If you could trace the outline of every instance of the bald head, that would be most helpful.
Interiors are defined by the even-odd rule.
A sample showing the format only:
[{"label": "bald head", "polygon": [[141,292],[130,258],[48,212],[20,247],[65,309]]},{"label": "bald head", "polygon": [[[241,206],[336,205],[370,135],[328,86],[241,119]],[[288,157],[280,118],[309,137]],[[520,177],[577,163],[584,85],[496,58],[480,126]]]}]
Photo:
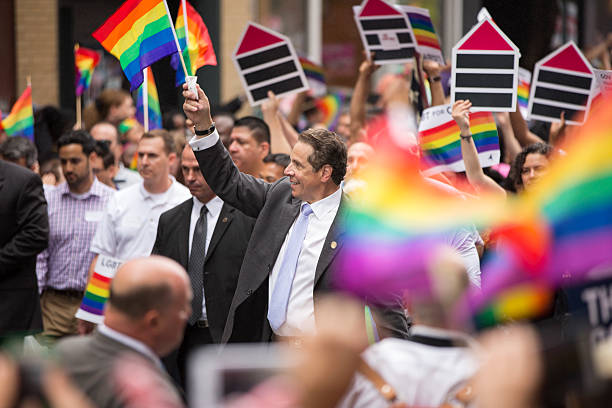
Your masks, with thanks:
[{"label": "bald head", "polygon": [[352,143],[347,152],[347,177],[353,176],[365,167],[368,163],[374,156],[374,150],[369,144],[362,142]]},{"label": "bald head", "polygon": [[99,122],[90,129],[90,133],[93,138],[97,141],[106,141],[109,145],[111,151],[115,157],[115,163],[117,166],[122,152],[121,146],[119,142],[119,133],[117,127],[109,122]]}]

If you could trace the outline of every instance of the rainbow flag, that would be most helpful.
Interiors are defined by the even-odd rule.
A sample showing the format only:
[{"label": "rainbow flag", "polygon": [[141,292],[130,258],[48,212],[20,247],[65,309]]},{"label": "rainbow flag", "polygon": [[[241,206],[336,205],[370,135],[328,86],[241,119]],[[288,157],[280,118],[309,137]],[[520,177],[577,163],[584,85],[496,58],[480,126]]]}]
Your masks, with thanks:
[{"label": "rainbow flag", "polygon": [[13,106],[9,114],[5,119],[1,121],[1,125],[6,134],[11,137],[16,136],[22,136],[34,141],[34,123],[32,101],[31,90],[31,86],[28,85],[25,90]]},{"label": "rainbow flag", "polygon": [[100,58],[99,54],[93,50],[77,46],[76,44],[74,52],[75,58],[75,92],[77,96],[82,95],[85,90],[89,88],[92,79],[94,68],[98,65]]},{"label": "rainbow flag", "polygon": [[344,100],[344,96],[339,93],[333,93],[335,94],[330,94],[316,101],[316,105],[319,110],[323,113],[323,122],[328,129],[334,131],[337,126],[338,119],[340,115]]},{"label": "rainbow flag", "polygon": [[[187,70],[190,76],[194,75],[199,68],[206,65],[217,66],[217,61],[212,42],[207,28],[201,17],[193,7],[187,1],[182,1],[179,9],[175,26],[177,35]],[[176,86],[179,86],[186,81],[179,59],[178,54],[174,54],[171,59],[171,63],[176,72]],[[184,13],[183,2],[186,6],[187,13]]]},{"label": "rainbow flag", "polygon": [[521,112],[524,118],[527,116],[528,110],[528,106],[530,90],[531,72],[523,68],[519,68],[518,88],[517,93],[517,100],[520,112]]},{"label": "rainbow flag", "polygon": [[171,21],[167,13],[165,4],[163,0],[127,0],[107,21],[92,34],[94,38],[100,42],[104,48],[118,59],[126,76],[130,82],[132,91],[138,88],[143,80],[143,70],[161,58],[177,52]]},{"label": "rainbow flag", "polygon": [[[458,172],[465,170],[462,156],[459,136],[460,132],[459,127],[449,114],[449,104],[430,108],[424,111],[419,128],[419,141],[424,161],[430,166],[426,174],[432,174],[446,170]],[[470,114],[470,128],[483,168],[499,163],[499,145],[497,129],[492,113],[488,112],[475,112]]]},{"label": "rainbow flag", "polygon": [[130,131],[134,126],[138,124],[138,123],[137,119],[132,117],[133,118],[128,118],[124,120],[119,124],[118,128],[121,135],[123,135]]},{"label": "rainbow flag", "polygon": [[303,57],[299,57],[299,61],[302,67],[310,88],[313,96],[316,97],[324,97],[327,93],[327,89],[324,75],[324,71],[323,67]]},{"label": "rainbow flag", "polygon": [[413,33],[416,41],[419,46],[424,46],[439,50],[441,49],[438,38],[429,15],[415,12],[408,12],[407,14],[409,18]]},{"label": "rainbow flag", "polygon": [[103,255],[99,255],[94,268],[94,272],[88,284],[81,304],[76,314],[77,318],[98,324],[103,323],[104,306],[109,296],[110,285],[113,278],[122,261],[114,258]]},{"label": "rainbow flag", "polygon": [[132,159],[130,163],[129,169],[131,170],[138,171],[137,165],[138,163],[138,151],[135,151],[133,155]]},{"label": "rainbow flag", "polygon": [[[158,129],[162,127],[162,120],[158,94],[154,78],[153,73],[150,67],[147,67],[146,82],[146,87],[144,81],[138,91],[138,93],[136,117],[141,124],[146,127],[144,123],[144,115],[145,103],[144,98],[147,97],[148,111],[148,130]],[[147,95],[145,97],[145,87]]]}]

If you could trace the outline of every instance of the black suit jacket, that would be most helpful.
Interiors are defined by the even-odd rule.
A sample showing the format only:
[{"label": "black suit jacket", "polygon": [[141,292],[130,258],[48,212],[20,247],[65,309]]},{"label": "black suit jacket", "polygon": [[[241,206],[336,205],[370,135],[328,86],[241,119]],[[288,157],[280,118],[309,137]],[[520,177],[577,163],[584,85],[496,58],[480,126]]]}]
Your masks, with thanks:
[{"label": "black suit jacket", "polygon": [[[289,179],[285,177],[271,184],[240,172],[232,161],[220,140],[215,145],[207,149],[194,151],[203,175],[214,192],[226,202],[232,205],[247,215],[257,219],[245,256],[235,294],[230,308],[227,322],[221,342],[244,342],[269,341],[272,334],[267,318],[268,290],[268,279],[286,235],[299,212],[301,201],[292,197]],[[341,210],[337,213],[328,233],[315,270],[314,285],[315,295],[332,289],[332,262],[342,247],[344,233],[339,222]],[[385,309],[386,319],[392,326],[382,325],[391,329],[399,337],[407,337],[407,321],[401,309]],[[317,307],[317,296],[314,296],[315,318]],[[343,197],[340,205],[341,209],[347,197]]]},{"label": "black suit jacket", "polygon": [[18,332],[37,332],[42,330],[42,321],[36,274],[36,256],[47,247],[49,230],[47,207],[40,177],[26,168],[0,160],[0,336]]},{"label": "black suit jacket", "polygon": [[[236,287],[241,266],[255,221],[229,205],[224,203],[212,235],[206,255],[204,277],[204,289],[207,317],[212,338],[216,343],[220,343],[230,306]],[[163,255],[175,260],[187,269],[189,257],[189,231],[193,200],[192,198],[161,214],[159,221],[156,240],[151,254]]]}]

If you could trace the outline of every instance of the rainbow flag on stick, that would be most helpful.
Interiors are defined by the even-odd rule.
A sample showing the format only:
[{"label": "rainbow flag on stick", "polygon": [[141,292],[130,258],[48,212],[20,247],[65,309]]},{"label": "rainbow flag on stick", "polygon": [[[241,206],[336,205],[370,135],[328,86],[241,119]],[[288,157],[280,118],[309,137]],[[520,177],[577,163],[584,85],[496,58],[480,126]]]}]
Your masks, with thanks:
[{"label": "rainbow flag on stick", "polygon": [[34,125],[32,101],[31,91],[31,87],[29,84],[25,90],[13,106],[8,116],[1,122],[1,126],[8,136],[22,136],[34,141]]},{"label": "rainbow flag on stick", "polygon": [[334,131],[337,126],[338,119],[340,115],[344,99],[344,96],[339,93],[333,93],[335,94],[330,94],[316,101],[316,105],[319,110],[323,113],[323,122],[328,129]]},{"label": "rainbow flag on stick", "polygon": [[150,130],[162,128],[162,122],[161,113],[157,89],[155,83],[153,73],[150,67],[147,67],[146,81],[144,81],[138,91],[137,109],[136,116],[138,120],[143,126],[146,133]]},{"label": "rainbow flag on stick", "polygon": [[302,67],[307,80],[312,91],[313,97],[321,97],[327,94],[327,89],[325,80],[323,67],[322,67],[311,61],[303,57],[299,57],[299,61]]},{"label": "rainbow flag on stick", "polygon": [[524,118],[527,118],[529,97],[530,92],[531,72],[523,68],[519,68],[519,74],[517,96],[517,100],[520,111]]},{"label": "rainbow flag on stick", "polygon": [[[178,13],[175,27],[179,43],[188,73],[190,76],[194,75],[199,68],[206,65],[217,66],[217,61],[210,36],[207,28],[201,17],[193,7],[187,1],[182,0]],[[176,71],[176,87],[185,82],[185,76],[179,65],[179,58],[178,53],[172,56],[171,64]]]},{"label": "rainbow flag on stick", "polygon": [[[419,141],[423,157],[429,168],[425,173],[429,175],[448,170],[456,172],[466,171],[462,157],[459,134],[460,130],[450,114],[451,105],[441,105],[426,109],[423,113],[419,127]],[[486,167],[499,163],[500,156],[499,143],[496,125],[492,113],[488,112],[475,112],[470,114],[470,129],[479,154],[481,166]]]},{"label": "rainbow flag on stick", "polygon": [[99,324],[103,323],[104,306],[109,296],[110,284],[117,270],[122,263],[120,260],[100,254],[94,268],[94,272],[88,284],[83,298],[82,303],[75,316],[80,319]]},{"label": "rainbow flag on stick", "polygon": [[107,21],[92,34],[95,39],[99,41],[106,50],[119,59],[122,68],[131,85],[131,91],[137,89],[143,81],[143,69],[164,57],[176,53],[178,49],[178,44],[172,23],[164,0],[127,0]]},{"label": "rainbow flag on stick", "polygon": [[445,66],[445,64],[437,34],[436,33],[428,9],[411,6],[398,6],[407,16],[410,22],[417,46],[417,50],[424,58],[433,60]]},{"label": "rainbow flag on stick", "polygon": [[98,65],[100,58],[99,54],[93,50],[81,47],[77,44],[74,51],[75,59],[75,92],[77,96],[82,95],[85,90],[89,88],[92,79],[94,68]]}]

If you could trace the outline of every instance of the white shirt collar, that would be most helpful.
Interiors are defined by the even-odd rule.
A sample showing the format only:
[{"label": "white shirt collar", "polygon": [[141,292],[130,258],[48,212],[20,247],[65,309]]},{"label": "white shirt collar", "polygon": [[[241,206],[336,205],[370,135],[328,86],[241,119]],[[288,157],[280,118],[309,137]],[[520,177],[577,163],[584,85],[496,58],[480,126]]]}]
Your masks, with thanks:
[{"label": "white shirt collar", "polygon": [[156,194],[151,193],[146,190],[144,186],[144,181],[141,181],[139,185],[139,190],[144,199],[151,199],[155,200],[157,196],[158,197],[164,197],[168,195],[168,194],[174,187],[177,182],[175,178],[171,175],[168,175],[171,181],[171,185],[170,186],[167,190],[162,193]]},{"label": "white shirt collar", "polygon": [[[340,204],[342,196],[342,188],[339,187],[335,192],[324,198],[309,205],[312,209],[315,216],[320,220],[325,214],[338,208]],[[305,204],[303,201],[301,205]]]},{"label": "white shirt collar", "polygon": [[213,198],[206,203],[203,203],[193,196],[193,203],[194,203],[193,207],[195,211],[199,212],[203,205],[205,204],[211,216],[216,217],[220,214],[223,204],[223,200],[217,196]]},{"label": "white shirt collar", "polygon": [[101,334],[127,346],[132,349],[133,349],[150,358],[159,368],[163,370],[163,366],[159,358],[147,345],[142,342],[117,331],[106,326],[103,323],[98,326],[98,330]]}]

